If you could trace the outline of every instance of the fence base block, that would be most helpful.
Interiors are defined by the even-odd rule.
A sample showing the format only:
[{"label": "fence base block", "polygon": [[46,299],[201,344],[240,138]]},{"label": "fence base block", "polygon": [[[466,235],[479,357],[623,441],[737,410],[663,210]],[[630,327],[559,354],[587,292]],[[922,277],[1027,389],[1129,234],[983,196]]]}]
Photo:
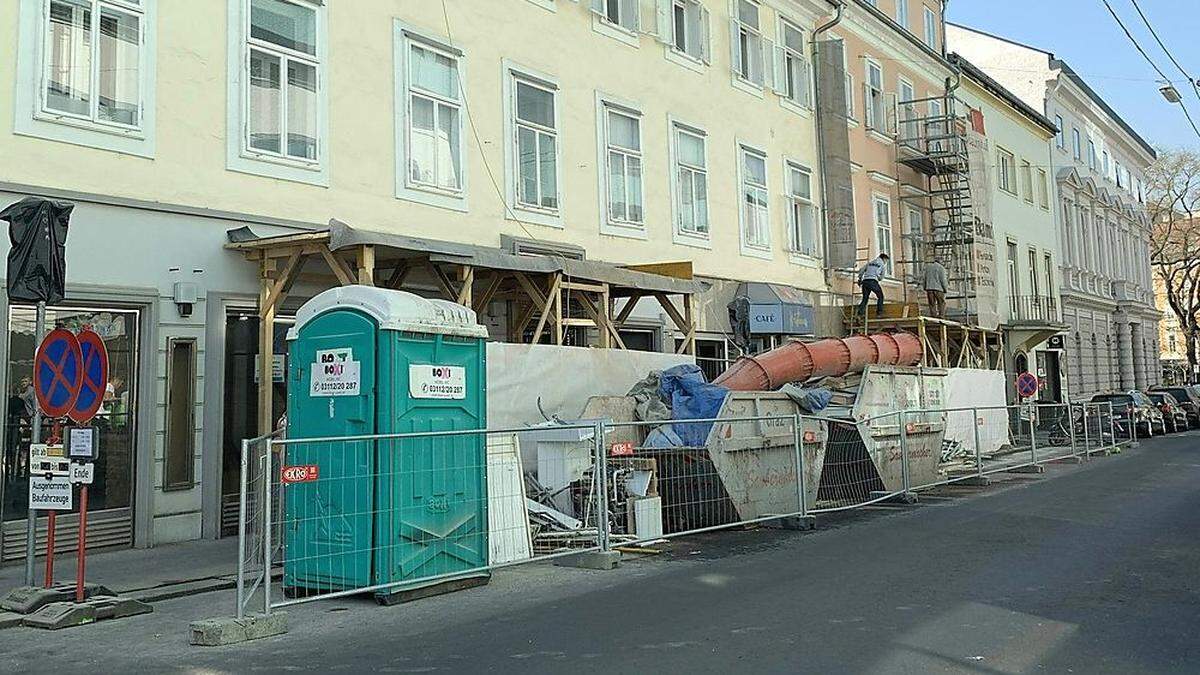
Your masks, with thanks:
[{"label": "fence base block", "polygon": [[485,585],[489,583],[491,577],[485,575],[454,579],[421,587],[395,591],[382,591],[377,593],[375,597],[378,604],[384,606],[390,606],[399,604]]},{"label": "fence base block", "polygon": [[190,644],[200,646],[221,646],[283,634],[287,632],[287,613],[281,611],[268,614],[248,615],[241,619],[231,618],[223,618],[195,621],[190,624]]},{"label": "fence base block", "polygon": [[558,566],[600,570],[609,570],[614,569],[618,566],[621,556],[620,551],[599,551],[583,552],[574,555],[557,558],[553,563]]},{"label": "fence base block", "polygon": [[991,485],[991,480],[989,476],[981,475],[962,479],[954,482],[953,485],[973,487],[987,487]]},{"label": "fence base block", "polygon": [[1068,456],[1053,460],[1055,463],[1076,464],[1080,464],[1083,462],[1083,458],[1080,456]]},{"label": "fence base block", "polygon": [[[0,610],[10,611],[22,614],[31,614],[46,605],[56,602],[73,602],[75,598],[75,583],[73,582],[57,585],[50,589],[38,587],[22,586],[12,590],[0,600]],[[84,583],[85,599],[100,595],[115,595],[111,590],[102,585],[94,583]]]},{"label": "fence base block", "polygon": [[1045,467],[1042,465],[1028,465],[1026,466],[1015,467],[1006,470],[1006,473],[1039,474],[1045,473]]},{"label": "fence base block", "polygon": [[804,531],[816,529],[816,520],[815,516],[784,516],[774,520],[763,521],[763,526],[768,528],[788,530]]}]

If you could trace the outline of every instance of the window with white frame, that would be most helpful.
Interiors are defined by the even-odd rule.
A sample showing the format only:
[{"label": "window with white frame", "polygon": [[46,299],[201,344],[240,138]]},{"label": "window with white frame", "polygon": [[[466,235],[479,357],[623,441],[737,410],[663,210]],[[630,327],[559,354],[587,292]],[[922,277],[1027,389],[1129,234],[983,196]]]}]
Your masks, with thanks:
[{"label": "window with white frame", "polygon": [[1054,270],[1052,254],[1046,251],[1043,258],[1044,292],[1046,297],[1053,303],[1055,297],[1053,284]]},{"label": "window with white frame", "polygon": [[407,134],[408,167],[407,178],[409,187],[456,193],[462,190],[462,109],[458,54],[409,38],[406,42]]},{"label": "window with white frame", "polygon": [[1040,208],[1045,210],[1049,210],[1048,177],[1046,169],[1038,169],[1037,183],[1038,201]]},{"label": "window with white frame", "polygon": [[638,0],[591,0],[591,11],[605,22],[632,32],[638,31],[640,27],[639,6]]},{"label": "window with white frame", "polygon": [[1029,286],[1031,294],[1034,298],[1034,302],[1038,301],[1040,294],[1040,280],[1038,272],[1038,257],[1036,248],[1030,247],[1027,252],[1028,256],[1028,270]]},{"label": "window with white frame", "polygon": [[705,63],[710,61],[709,27],[710,21],[709,12],[699,0],[656,0],[658,3],[660,39],[668,43],[674,51]]},{"label": "window with white frame", "polygon": [[736,16],[731,19],[731,56],[734,72],[740,79],[761,87],[764,83],[764,54],[766,41],[760,31],[760,6],[750,0],[736,0]]},{"label": "window with white frame", "polygon": [[1065,149],[1065,134],[1063,118],[1059,115],[1054,116],[1057,129],[1055,140],[1056,147],[1059,149]]},{"label": "window with white frame", "polygon": [[890,200],[882,195],[876,194],[872,196],[875,231],[875,236],[877,244],[877,253],[885,253],[889,256],[885,263],[885,274],[889,277],[893,276],[892,217]]},{"label": "window with white frame", "polygon": [[1105,179],[1107,180],[1111,179],[1110,166],[1110,160],[1108,151],[1104,150],[1102,153],[1102,169]]},{"label": "window with white frame", "polygon": [[845,97],[846,115],[848,120],[855,120],[855,91],[853,74],[848,66],[848,54],[844,40],[842,40],[843,54],[843,68],[845,72]]},{"label": "window with white frame", "polygon": [[886,123],[886,117],[883,88],[883,74],[881,65],[877,62],[867,59],[865,69],[864,97],[865,124],[868,129],[882,129]]},{"label": "window with white frame", "polygon": [[43,113],[69,118],[103,127],[131,130],[141,129],[143,105],[142,78],[143,73],[145,8],[136,0],[48,0],[45,15],[41,109]]},{"label": "window with white frame", "polygon": [[1097,166],[1097,155],[1096,146],[1093,140],[1089,139],[1088,142],[1088,163],[1089,169],[1095,170]]},{"label": "window with white frame", "polygon": [[741,176],[741,190],[743,241],[746,247],[761,249],[768,249],[770,245],[769,217],[766,157],[758,151],[739,145]]},{"label": "window with white frame", "polygon": [[898,111],[902,125],[902,139],[915,142],[919,137],[919,115],[916,105],[912,101],[916,99],[915,89],[912,83],[900,77],[898,85],[897,98],[899,102]]},{"label": "window with white frame", "polygon": [[1020,167],[1021,195],[1025,201],[1031,204],[1034,202],[1032,179],[1032,168],[1031,163],[1027,160],[1022,160]]},{"label": "window with white frame", "polygon": [[776,50],[776,66],[778,70],[776,85],[778,92],[787,100],[807,108],[811,107],[811,99],[810,70],[808,61],[805,55],[805,42],[803,29],[785,19],[780,19],[779,45]]},{"label": "window with white frame", "polygon": [[286,0],[249,0],[249,31],[246,45],[248,76],[245,91],[245,151],[251,154],[310,164],[319,163],[318,149],[320,124],[318,92],[319,88],[318,73],[321,56],[318,47],[317,8],[311,4]]},{"label": "window with white frame", "polygon": [[1082,156],[1081,134],[1078,128],[1073,128],[1072,132],[1073,144],[1073,158],[1077,161],[1081,160]]},{"label": "window with white frame", "polygon": [[922,209],[910,205],[906,207],[905,220],[904,254],[909,262],[909,272],[915,274],[917,270],[917,265],[921,264],[919,248],[919,243],[923,237],[924,227],[924,213]]},{"label": "window with white frame", "polygon": [[517,204],[524,208],[554,212],[559,208],[558,165],[558,135],[556,113],[556,91],[544,83],[512,73],[513,142],[515,153],[515,195]]},{"label": "window with white frame", "polygon": [[815,258],[820,256],[820,246],[816,221],[816,210],[812,197],[812,171],[807,168],[790,162],[786,164],[787,174],[787,193],[786,198],[789,234],[789,246],[792,251]]},{"label": "window with white frame", "polygon": [[706,137],[701,131],[675,123],[673,130],[675,170],[675,205],[677,228],[681,234],[706,238],[709,233],[707,182]]},{"label": "window with white frame", "polygon": [[1124,175],[1125,171],[1120,162],[1118,160],[1115,164],[1115,168],[1116,184],[1118,188],[1124,188],[1127,182]]},{"label": "window with white frame", "polygon": [[909,15],[908,8],[908,0],[896,0],[896,20],[899,25],[907,30],[908,28]]},{"label": "window with white frame", "polygon": [[931,49],[937,49],[937,15],[934,10],[926,6],[924,9],[924,41]]},{"label": "window with white frame", "polygon": [[[931,98],[928,102],[928,112],[930,119],[934,121],[926,127],[926,134],[934,136],[942,136],[946,135],[946,124],[941,119],[943,115],[943,103],[941,99],[935,98]],[[932,141],[929,145],[930,149],[936,152],[940,152],[943,148],[941,139]]]},{"label": "window with white frame", "polygon": [[607,198],[607,213],[609,222],[619,225],[641,227],[644,221],[644,207],[642,167],[641,119],[638,112],[605,103],[603,109]]},{"label": "window with white frame", "polygon": [[999,183],[1000,189],[1011,194],[1016,195],[1016,172],[1014,155],[1010,152],[1002,148],[998,148],[997,153],[998,160],[997,164]]}]

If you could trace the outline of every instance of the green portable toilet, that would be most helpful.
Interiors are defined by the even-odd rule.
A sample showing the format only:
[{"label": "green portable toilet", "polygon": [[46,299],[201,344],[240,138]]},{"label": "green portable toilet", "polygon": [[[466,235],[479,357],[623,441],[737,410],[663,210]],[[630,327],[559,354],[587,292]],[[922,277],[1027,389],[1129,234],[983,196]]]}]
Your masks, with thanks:
[{"label": "green portable toilet", "polygon": [[[286,446],[285,466],[316,465],[318,480],[284,485],[284,590],[291,594],[320,593],[388,585],[381,595],[461,576],[483,576],[488,560],[486,470],[486,440],[483,434],[440,435],[415,438],[319,441]],[[363,286],[345,286],[322,292],[303,305],[289,334],[288,439],[297,439],[486,429],[486,329],[477,323],[474,311],[451,302],[426,299],[406,292]]]}]

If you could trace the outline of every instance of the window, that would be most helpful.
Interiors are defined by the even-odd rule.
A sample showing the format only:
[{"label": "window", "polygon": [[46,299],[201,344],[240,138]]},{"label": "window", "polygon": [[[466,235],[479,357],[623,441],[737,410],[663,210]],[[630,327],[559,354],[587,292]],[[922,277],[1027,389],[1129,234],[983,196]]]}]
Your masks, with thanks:
[{"label": "window", "polygon": [[897,98],[900,103],[897,110],[902,124],[902,139],[915,142],[920,136],[919,129],[920,123],[918,119],[919,115],[915,104],[911,103],[916,97],[915,90],[913,84],[900,77]]},{"label": "window", "polygon": [[462,119],[459,62],[458,54],[409,38],[405,40],[406,123],[404,127],[407,140],[407,187],[457,194],[463,190],[462,143]]},{"label": "window", "polygon": [[770,243],[766,157],[755,150],[742,146],[740,150],[741,179],[742,185],[741,207],[743,235],[743,242],[746,247],[761,249],[769,249]]},{"label": "window", "polygon": [[246,97],[245,149],[250,154],[310,164],[318,163],[318,81],[317,10],[310,5],[282,0],[250,0],[249,33],[247,44],[248,75]]},{"label": "window", "polygon": [[164,448],[163,486],[165,490],[189,489],[194,486],[195,438],[196,340],[192,339],[172,339],[168,341],[167,358],[167,383],[166,418]]},{"label": "window", "polygon": [[640,27],[638,0],[591,0],[591,11],[605,22],[632,32],[638,31]]},{"label": "window", "polygon": [[136,2],[104,2],[96,0],[50,0],[46,17],[42,101],[42,111],[52,115],[61,115],[96,125],[135,130],[141,128],[144,9]]},{"label": "window", "polygon": [[1051,253],[1045,253],[1043,258],[1044,290],[1045,295],[1049,300],[1053,305],[1055,296],[1053,283],[1054,271],[1054,267]]},{"label": "window", "polygon": [[1118,188],[1123,188],[1126,186],[1127,182],[1124,175],[1124,169],[1119,161],[1115,163],[1116,171],[1115,169],[1116,183]]},{"label": "window", "polygon": [[1096,146],[1093,140],[1089,139],[1088,142],[1088,165],[1090,169],[1095,170],[1097,166],[1097,157]]},{"label": "window", "polygon": [[816,224],[816,210],[812,200],[812,175],[810,169],[789,162],[786,166],[787,174],[787,193],[786,197],[790,245],[792,251],[811,257],[820,257],[820,249]]},{"label": "window", "polygon": [[515,203],[522,208],[554,213],[559,209],[558,166],[558,140],[556,108],[556,88],[543,81],[513,72],[511,77],[513,128],[511,141],[514,152]]},{"label": "window", "polygon": [[1016,188],[1015,162],[1013,154],[1002,148],[998,148],[998,176],[1000,189],[1011,194],[1016,195]]},{"label": "window", "polygon": [[1021,194],[1025,201],[1032,204],[1034,200],[1032,185],[1032,171],[1031,162],[1022,159],[1020,168]]},{"label": "window", "polygon": [[1037,183],[1038,201],[1040,207],[1045,210],[1049,210],[1048,179],[1046,170],[1039,168],[1038,171]]},{"label": "window", "polygon": [[707,238],[709,231],[707,184],[706,139],[703,133],[676,123],[673,130],[675,172],[675,207],[677,228],[681,234]]},{"label": "window", "polygon": [[854,78],[848,66],[848,54],[844,40],[842,40],[843,54],[843,68],[845,72],[845,100],[847,120],[855,120],[855,97]]},{"label": "window", "polygon": [[1038,258],[1036,248],[1028,248],[1028,263],[1029,267],[1028,271],[1031,295],[1033,295],[1035,303],[1040,295],[1040,281],[1038,273]]},{"label": "window", "polygon": [[778,72],[776,84],[778,93],[787,100],[807,108],[811,108],[810,81],[810,71],[808,61],[805,57],[805,42],[803,30],[786,20],[780,20],[780,44],[777,50],[777,64]]},{"label": "window", "polygon": [[920,263],[919,243],[924,232],[924,218],[922,209],[911,206],[907,206],[905,220],[905,244],[903,254],[909,262],[909,271],[915,276],[917,272],[916,266]]},{"label": "window", "polygon": [[908,0],[896,0],[896,19],[898,24],[902,27],[906,29],[908,28],[909,15],[908,8]]},{"label": "window", "polygon": [[737,77],[760,88],[764,83],[764,39],[760,32],[759,4],[748,0],[736,0],[737,16],[731,19],[731,55],[733,68]]},{"label": "window", "polygon": [[1060,149],[1065,149],[1065,133],[1062,115],[1055,115],[1055,121],[1057,129],[1055,139],[1056,147]]},{"label": "window", "polygon": [[892,223],[890,201],[887,197],[877,194],[872,196],[875,231],[878,253],[887,253],[889,257],[885,265],[885,274],[889,277],[893,276],[892,245]]},{"label": "window", "polygon": [[1102,154],[1102,168],[1105,179],[1110,179],[1111,176],[1110,171],[1110,165],[1109,154],[1107,150],[1104,150]]},{"label": "window", "polygon": [[866,80],[864,84],[864,101],[865,121],[867,129],[881,129],[886,122],[886,117],[883,92],[883,80],[882,67],[876,61],[866,60]]},{"label": "window", "polygon": [[[705,63],[710,62],[709,29],[709,11],[697,0],[670,0],[669,16],[660,15],[659,37],[669,41],[670,46],[674,51]],[[669,27],[661,22],[670,21]],[[660,5],[666,0],[659,0]]]},{"label": "window", "polygon": [[[943,116],[943,103],[941,99],[931,97],[928,103],[928,113],[931,120],[933,120],[926,128],[926,134],[933,136],[945,136],[946,124],[941,120]],[[943,146],[941,140],[934,140],[929,143],[929,148],[934,152],[941,152]]]},{"label": "window", "polygon": [[1073,158],[1077,161],[1081,160],[1082,156],[1081,143],[1081,136],[1080,132],[1077,128],[1073,128]]},{"label": "window", "polygon": [[937,49],[937,16],[933,9],[924,6],[924,42],[932,49]]},{"label": "window", "polygon": [[1013,301],[1020,295],[1018,271],[1018,250],[1016,242],[1012,240],[1007,240],[1007,272],[1009,287],[1009,294]]},{"label": "window", "polygon": [[642,154],[640,114],[633,111],[605,103],[602,107],[605,142],[605,155],[607,194],[607,213],[609,222],[627,226],[641,227],[644,220],[644,205],[642,171]]}]

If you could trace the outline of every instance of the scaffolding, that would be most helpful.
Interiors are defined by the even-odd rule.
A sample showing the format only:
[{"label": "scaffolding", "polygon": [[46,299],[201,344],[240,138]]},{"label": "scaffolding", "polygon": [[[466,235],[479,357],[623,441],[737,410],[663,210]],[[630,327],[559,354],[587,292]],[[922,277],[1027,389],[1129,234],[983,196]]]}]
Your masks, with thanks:
[{"label": "scaffolding", "polygon": [[982,119],[975,120],[971,108],[951,94],[897,102],[896,108],[896,161],[924,175],[926,182],[925,189],[916,194],[900,195],[901,200],[917,204],[932,216],[932,222],[920,231],[906,230],[903,235],[912,263],[908,265],[909,281],[920,287],[923,261],[936,260],[946,268],[949,284],[946,295],[947,316],[963,324],[995,329],[997,325],[994,253],[987,165],[987,142],[982,129]]}]

